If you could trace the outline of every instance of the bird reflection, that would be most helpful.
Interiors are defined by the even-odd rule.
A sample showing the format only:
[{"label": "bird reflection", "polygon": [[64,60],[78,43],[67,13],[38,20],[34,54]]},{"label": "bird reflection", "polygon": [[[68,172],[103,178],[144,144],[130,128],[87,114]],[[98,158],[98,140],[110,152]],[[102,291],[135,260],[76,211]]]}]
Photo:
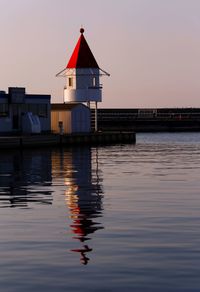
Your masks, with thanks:
[{"label": "bird reflection", "polygon": [[82,247],[75,249],[70,250],[80,254],[80,262],[85,265],[87,264],[89,260],[88,253],[94,250],[87,244],[84,242],[91,240],[91,235],[98,230],[103,229],[103,227],[100,223],[96,221],[97,218],[102,216],[102,212],[103,208],[102,203],[103,193],[101,185],[102,180],[99,176],[100,171],[98,168],[98,149],[93,149],[93,151],[89,148],[83,148],[72,151],[72,164],[69,168],[65,179],[65,183],[67,187],[65,193],[66,199],[66,203],[69,209],[70,218],[72,222],[70,226],[72,232],[74,236],[72,237],[82,243]]},{"label": "bird reflection", "polygon": [[72,249],[71,251],[80,253],[80,261],[83,265],[87,265],[87,264],[89,260],[90,259],[86,256],[86,252],[87,253],[91,251],[93,250],[87,246],[89,245],[83,245],[83,247],[79,249]]}]

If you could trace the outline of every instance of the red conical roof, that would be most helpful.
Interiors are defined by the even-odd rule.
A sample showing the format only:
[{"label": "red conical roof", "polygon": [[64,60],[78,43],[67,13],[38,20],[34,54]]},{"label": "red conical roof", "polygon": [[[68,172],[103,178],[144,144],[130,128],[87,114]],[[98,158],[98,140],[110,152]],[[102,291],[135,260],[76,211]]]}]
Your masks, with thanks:
[{"label": "red conical roof", "polygon": [[83,34],[84,30],[83,28],[80,29],[81,35],[78,41],[71,57],[66,67],[67,68],[99,68],[99,67],[91,51]]}]

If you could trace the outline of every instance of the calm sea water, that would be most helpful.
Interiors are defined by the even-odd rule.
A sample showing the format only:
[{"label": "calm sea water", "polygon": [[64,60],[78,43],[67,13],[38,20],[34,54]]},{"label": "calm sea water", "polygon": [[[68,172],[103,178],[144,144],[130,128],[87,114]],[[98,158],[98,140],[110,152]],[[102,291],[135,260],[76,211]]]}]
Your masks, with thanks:
[{"label": "calm sea water", "polygon": [[141,292],[200,291],[200,133],[174,133],[172,134],[138,134],[136,145],[122,145],[94,148],[48,149],[5,152],[0,152],[0,292],[29,291],[132,291]]}]

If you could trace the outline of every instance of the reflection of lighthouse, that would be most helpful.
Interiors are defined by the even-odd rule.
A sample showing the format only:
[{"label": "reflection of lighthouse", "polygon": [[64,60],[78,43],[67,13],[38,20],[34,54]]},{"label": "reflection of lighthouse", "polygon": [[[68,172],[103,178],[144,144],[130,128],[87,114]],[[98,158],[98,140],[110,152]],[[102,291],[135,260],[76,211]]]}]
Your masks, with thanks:
[{"label": "reflection of lighthouse", "polygon": [[[66,181],[67,189],[65,193],[66,195],[66,201],[69,208],[70,214],[70,219],[72,220],[71,229],[74,235],[74,238],[79,240],[84,245],[80,248],[72,249],[72,251],[80,253],[82,263],[87,265],[89,258],[85,255],[93,250],[86,243],[86,241],[91,239],[90,235],[96,231],[103,228],[102,225],[96,222],[96,218],[101,217],[102,215],[102,199],[103,193],[100,184],[100,180],[98,176],[96,171],[92,173],[92,169],[95,164],[92,159],[91,150],[90,148],[81,148],[72,150],[72,165],[71,170],[67,174]],[[93,176],[95,172],[96,177]]]}]

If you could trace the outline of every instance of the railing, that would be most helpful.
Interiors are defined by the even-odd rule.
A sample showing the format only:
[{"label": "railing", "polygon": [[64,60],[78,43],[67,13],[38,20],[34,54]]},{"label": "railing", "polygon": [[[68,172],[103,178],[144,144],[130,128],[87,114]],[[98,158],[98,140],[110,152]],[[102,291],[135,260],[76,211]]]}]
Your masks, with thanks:
[{"label": "railing", "polygon": [[[98,119],[104,121],[124,121],[145,120],[172,120],[200,120],[200,109],[199,112],[186,111],[180,112],[158,112],[154,113],[142,114],[139,112],[130,110],[125,112],[117,109],[111,111],[107,110],[99,109],[98,112]],[[92,112],[92,117],[94,114],[93,109]]]},{"label": "railing", "polygon": [[101,85],[97,86],[89,86],[88,89],[102,89],[104,87]]},{"label": "railing", "polygon": [[[102,89],[103,87],[103,85],[101,84],[98,86],[88,86],[86,89]],[[69,89],[67,88],[71,89],[69,88],[74,89],[75,89],[75,88],[68,86],[64,86],[64,89]],[[86,88],[78,88],[80,89],[84,89]]]}]

